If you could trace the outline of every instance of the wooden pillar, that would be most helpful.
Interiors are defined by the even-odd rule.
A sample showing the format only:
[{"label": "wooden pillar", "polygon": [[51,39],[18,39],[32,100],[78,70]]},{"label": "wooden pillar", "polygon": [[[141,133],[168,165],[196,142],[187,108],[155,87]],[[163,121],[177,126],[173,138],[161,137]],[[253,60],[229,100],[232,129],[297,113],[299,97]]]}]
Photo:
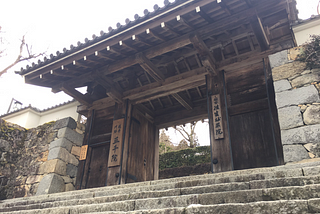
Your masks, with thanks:
[{"label": "wooden pillar", "polygon": [[212,160],[212,172],[214,173],[233,170],[232,152],[231,148],[229,132],[228,130],[227,113],[225,99],[225,91],[223,83],[224,79],[222,71],[218,71],[218,75],[216,76],[210,75],[212,74],[207,75],[208,103],[209,119],[210,133],[210,137]]},{"label": "wooden pillar", "polygon": [[125,164],[123,165],[126,161],[127,156],[125,151],[127,147],[127,141],[129,136],[128,127],[128,121],[130,121],[128,114],[130,105],[128,101],[121,104],[116,104],[112,130],[109,154],[108,169],[106,184],[108,186],[113,185],[117,185],[123,182],[122,175],[126,168]]}]

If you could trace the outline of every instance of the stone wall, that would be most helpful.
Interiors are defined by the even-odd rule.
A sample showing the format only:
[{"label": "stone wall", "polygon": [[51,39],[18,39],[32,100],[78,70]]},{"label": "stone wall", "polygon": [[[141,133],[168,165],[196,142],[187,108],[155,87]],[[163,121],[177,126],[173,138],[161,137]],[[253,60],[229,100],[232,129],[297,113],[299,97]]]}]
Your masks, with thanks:
[{"label": "stone wall", "polygon": [[306,69],[306,64],[298,61],[294,61],[297,55],[300,51],[300,48],[295,48],[290,50],[280,52],[270,57],[276,97],[276,103],[278,111],[279,120],[281,131],[281,138],[283,146],[284,156],[285,163],[290,162],[299,161],[305,159],[320,157],[320,100],[319,96],[320,86],[320,69],[314,69],[310,70]]},{"label": "stone wall", "polygon": [[[12,124],[0,119],[0,199],[22,197],[54,192],[73,190],[74,188],[75,177],[80,149],[80,145],[82,145],[83,132],[84,128],[82,124],[78,124],[71,118],[66,118],[55,122],[51,122],[29,130],[17,125]],[[61,181],[58,188],[54,188],[49,185],[53,183],[57,184],[57,179]]]}]

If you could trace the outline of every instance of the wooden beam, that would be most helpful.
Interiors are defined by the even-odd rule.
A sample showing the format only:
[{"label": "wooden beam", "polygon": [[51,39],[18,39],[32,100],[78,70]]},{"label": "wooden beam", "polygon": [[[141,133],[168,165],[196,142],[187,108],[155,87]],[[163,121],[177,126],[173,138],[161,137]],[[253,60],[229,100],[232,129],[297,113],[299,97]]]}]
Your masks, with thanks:
[{"label": "wooden beam", "polygon": [[117,102],[119,103],[123,103],[121,91],[113,82],[104,76],[97,73],[98,72],[93,72],[92,75],[94,79],[94,81],[98,83],[103,87],[106,89],[106,94]]},{"label": "wooden beam", "polygon": [[143,54],[142,53],[138,53],[137,55],[136,53],[136,57],[140,65],[154,80],[159,81],[164,80],[165,78],[164,76],[158,68]]},{"label": "wooden beam", "polygon": [[[92,55],[96,51],[100,51],[105,49],[107,45],[111,46],[117,44],[119,40],[125,40],[130,38],[132,34],[137,35],[144,32],[146,28],[151,29],[160,25],[161,22],[167,22],[177,17],[175,16],[185,14],[194,10],[194,6],[192,4],[180,10],[174,11],[170,14],[161,18],[153,22],[149,22],[145,25],[137,26],[132,30],[131,35],[125,34],[119,35],[119,38],[111,40],[107,39],[106,40],[90,46],[66,57],[64,57],[56,62],[45,65],[33,71],[34,72],[25,75],[26,82],[32,82],[31,80],[39,77],[40,74],[48,73],[52,70],[55,70],[62,65],[67,65],[76,60],[82,59],[83,55]],[[280,11],[286,8],[288,2],[275,0],[270,0],[256,5],[255,8],[251,8],[247,9],[221,20],[220,21],[200,28],[196,30],[203,38],[207,38],[212,35],[212,32],[218,32],[222,29],[228,29],[238,23],[245,23],[249,16],[251,16],[257,13],[261,14],[267,11]],[[166,46],[170,43],[174,43],[174,46],[163,48],[165,44],[161,44],[144,52],[147,58],[151,58],[171,51],[182,47],[189,44],[188,36],[183,35],[183,36],[173,39],[172,41],[166,42]],[[122,69],[137,64],[134,56],[120,60],[122,61],[119,63],[112,63],[107,73],[112,73]],[[205,0],[197,3],[201,7],[212,2],[212,0]],[[105,66],[101,66],[101,70],[105,70]],[[159,52],[159,46],[163,52]]]},{"label": "wooden beam", "polygon": [[109,60],[114,61],[116,60],[108,56],[107,55],[100,51],[99,53],[99,51],[95,51],[95,56],[101,58],[103,58]]},{"label": "wooden beam", "polygon": [[119,45],[122,46],[123,46],[129,49],[134,51],[138,52],[140,51],[136,48],[130,45],[129,45],[123,41],[119,41]]},{"label": "wooden beam", "polygon": [[199,120],[208,118],[208,114],[207,105],[200,105],[202,106],[197,106],[190,110],[182,109],[184,110],[172,111],[165,113],[167,114],[162,114],[159,116],[155,117],[155,124],[160,128],[165,128],[183,124],[187,123],[191,121],[197,121]]},{"label": "wooden beam", "polygon": [[239,53],[235,40],[232,40],[232,44],[234,49],[237,56],[239,55]]},{"label": "wooden beam", "polygon": [[129,99],[136,103],[141,103],[150,100],[180,92],[190,88],[192,88],[203,85],[205,84],[205,80],[204,76],[208,73],[205,68],[201,67],[181,74],[170,77],[164,80],[165,81],[156,82],[130,90],[123,92],[124,99]]},{"label": "wooden beam", "polygon": [[216,61],[214,58],[212,53],[211,53],[206,45],[202,39],[197,35],[191,35],[190,38],[190,40],[194,47],[197,51],[198,52],[203,65],[204,65],[209,72],[215,75],[217,74],[216,65]]},{"label": "wooden beam", "polygon": [[179,14],[176,18],[177,21],[181,24],[191,29],[194,29],[194,27],[182,17],[181,17]]},{"label": "wooden beam", "polygon": [[269,49],[269,45],[270,45],[267,35],[264,29],[264,27],[259,16],[255,15],[252,19],[251,21],[251,25],[252,29],[260,47],[261,51],[265,51]]},{"label": "wooden beam", "polygon": [[203,19],[209,23],[209,24],[214,22],[215,21],[202,10],[201,9],[199,5],[197,8],[196,6],[196,11],[198,15],[199,13],[199,16],[203,18]]},{"label": "wooden beam", "polygon": [[180,95],[176,93],[171,95],[184,107],[184,108],[188,110],[192,110],[193,109],[193,105],[191,101],[189,99],[185,98],[184,98]]},{"label": "wooden beam", "polygon": [[164,38],[150,29],[147,29],[146,32],[147,34],[156,38],[159,40],[164,41],[166,41],[165,38]]},{"label": "wooden beam", "polygon": [[226,4],[225,1],[221,1],[219,4],[222,9],[230,16],[232,14],[229,8]]},{"label": "wooden beam", "polygon": [[161,24],[161,28],[175,35],[175,36],[179,36],[182,35],[177,32],[177,31],[172,28],[174,27],[171,27],[168,23],[162,22]]},{"label": "wooden beam", "polygon": [[132,35],[132,40],[138,42],[139,42],[143,44],[148,46],[152,46],[152,44],[145,41],[139,36],[137,35]]},{"label": "wooden beam", "polygon": [[61,88],[61,90],[81,103],[87,106],[90,106],[92,104],[92,100],[88,97],[87,97],[78,91],[76,89],[64,84]]},{"label": "wooden beam", "polygon": [[86,69],[91,67],[89,66],[74,60],[72,64],[75,66],[80,67],[86,68]]}]

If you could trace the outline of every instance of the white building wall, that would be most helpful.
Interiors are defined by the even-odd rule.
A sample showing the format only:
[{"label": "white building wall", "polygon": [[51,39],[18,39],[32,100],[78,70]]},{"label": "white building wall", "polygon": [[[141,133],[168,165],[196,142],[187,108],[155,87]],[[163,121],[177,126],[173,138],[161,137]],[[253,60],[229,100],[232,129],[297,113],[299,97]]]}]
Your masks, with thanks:
[{"label": "white building wall", "polygon": [[57,108],[43,112],[42,114],[41,112],[41,117],[39,123],[39,125],[52,121],[56,121],[67,117],[72,117],[76,122],[78,119],[77,107],[79,104],[78,102],[74,102],[63,106],[61,107],[63,108]]},{"label": "white building wall", "polygon": [[320,18],[318,18],[316,19],[311,21],[304,24],[296,25],[298,26],[293,26],[293,32],[294,32],[297,44],[299,46],[308,41],[309,41],[310,37],[310,35],[320,35]]}]

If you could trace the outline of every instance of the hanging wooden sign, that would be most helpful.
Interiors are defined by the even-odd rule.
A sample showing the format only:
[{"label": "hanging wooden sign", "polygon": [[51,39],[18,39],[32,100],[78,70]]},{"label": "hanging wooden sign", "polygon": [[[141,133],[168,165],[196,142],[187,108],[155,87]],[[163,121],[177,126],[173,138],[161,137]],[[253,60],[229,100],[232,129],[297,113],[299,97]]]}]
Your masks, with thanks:
[{"label": "hanging wooden sign", "polygon": [[211,96],[212,102],[213,123],[214,133],[214,138],[217,140],[222,139],[224,138],[223,121],[222,115],[221,112],[221,107],[220,96],[218,93],[217,95],[213,95]]},{"label": "hanging wooden sign", "polygon": [[124,123],[124,119],[121,119],[113,121],[113,124],[112,133],[110,145],[109,156],[108,167],[111,167],[120,165],[122,148],[123,134]]},{"label": "hanging wooden sign", "polygon": [[83,147],[82,145],[80,152],[80,156],[79,160],[85,160],[87,155],[88,145],[84,145]]}]

